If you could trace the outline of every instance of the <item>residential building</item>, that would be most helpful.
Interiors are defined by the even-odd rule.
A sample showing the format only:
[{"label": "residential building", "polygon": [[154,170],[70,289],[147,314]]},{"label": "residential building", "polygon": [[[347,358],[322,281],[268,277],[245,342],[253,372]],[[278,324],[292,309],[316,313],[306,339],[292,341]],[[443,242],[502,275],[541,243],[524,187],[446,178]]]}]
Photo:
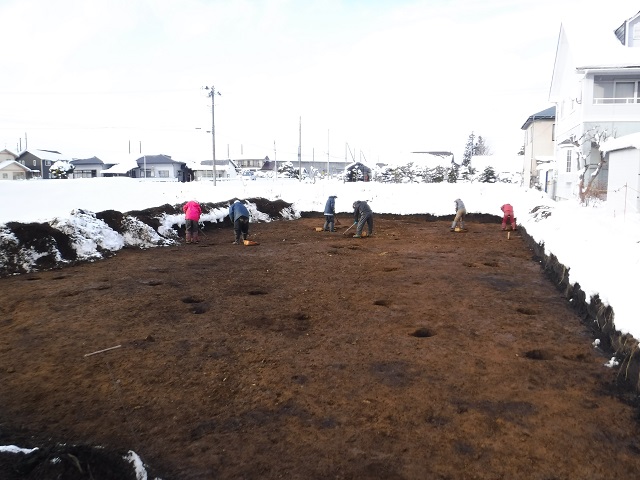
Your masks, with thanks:
[{"label": "residential building", "polygon": [[72,178],[93,178],[100,177],[103,170],[109,168],[113,164],[106,164],[101,160],[95,156],[87,159],[73,159],[70,163],[75,167]]},{"label": "residential building", "polygon": [[6,160],[0,160],[0,180],[24,180],[32,178],[34,173],[31,169],[20,163],[15,160],[8,159]]},{"label": "residential building", "polygon": [[18,155],[6,149],[4,149],[0,151],[0,162],[7,160],[16,160]]},{"label": "residential building", "polygon": [[553,106],[529,116],[521,128],[524,132],[524,145],[522,175],[524,185],[530,188],[537,187],[553,197],[555,193],[554,142],[556,107]]},{"label": "residential building", "polygon": [[16,161],[27,167],[31,170],[35,172],[34,176],[44,179],[48,179],[52,178],[50,171],[51,166],[58,161],[71,161],[71,159],[54,150],[36,149],[32,150],[26,150],[22,152],[17,156]]},{"label": "residential building", "polygon": [[568,199],[576,196],[585,197],[585,185],[591,184],[589,195],[606,199],[608,164],[601,162],[599,144],[608,137],[616,138],[640,131],[640,57],[637,38],[639,13],[624,22],[624,32],[632,32],[631,37],[627,34],[603,30],[601,25],[590,29],[583,25],[574,26],[563,23],[560,29],[550,90],[549,100],[556,105],[556,118],[554,155],[557,165],[556,199]]},{"label": "residential building", "polygon": [[115,176],[125,176],[133,178],[151,179],[157,181],[179,181],[183,182],[192,180],[192,171],[186,166],[186,162],[177,161],[172,159],[170,155],[146,155],[136,158],[132,156],[116,164],[104,169],[100,172],[102,176],[108,177]]},{"label": "residential building", "polygon": [[[215,167],[216,180],[227,180],[237,178],[239,167],[234,161],[229,159],[223,160],[215,160]],[[205,160],[197,164],[190,164],[190,168],[192,169],[194,176],[194,180],[198,181],[207,180],[213,180],[213,164],[212,160]]]}]

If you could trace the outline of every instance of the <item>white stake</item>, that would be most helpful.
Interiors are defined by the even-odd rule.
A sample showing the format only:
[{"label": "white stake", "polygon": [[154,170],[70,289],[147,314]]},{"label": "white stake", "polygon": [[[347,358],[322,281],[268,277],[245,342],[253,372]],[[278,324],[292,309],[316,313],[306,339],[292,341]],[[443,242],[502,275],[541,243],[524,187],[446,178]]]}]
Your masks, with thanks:
[{"label": "white stake", "polygon": [[101,353],[116,349],[121,347],[123,345],[116,345],[118,346],[111,347],[101,350],[90,353],[84,355],[84,357],[86,357]]}]

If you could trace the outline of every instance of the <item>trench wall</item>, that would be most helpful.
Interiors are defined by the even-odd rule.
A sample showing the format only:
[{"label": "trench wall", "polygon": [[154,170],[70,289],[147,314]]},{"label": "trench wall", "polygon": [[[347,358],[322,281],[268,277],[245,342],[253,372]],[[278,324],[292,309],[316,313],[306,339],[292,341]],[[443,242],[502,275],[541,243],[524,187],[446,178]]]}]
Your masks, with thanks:
[{"label": "trench wall", "polygon": [[600,340],[599,348],[605,352],[616,357],[619,362],[617,380],[618,385],[640,394],[640,347],[638,341],[631,335],[622,333],[615,328],[613,307],[604,304],[597,294],[587,298],[579,283],[569,283],[569,272],[570,268],[560,263],[553,253],[546,253],[544,243],[537,243],[521,225],[519,231],[528,246],[532,250],[534,260],[540,263],[544,273],[570,303],[585,325],[590,328],[596,338]]}]

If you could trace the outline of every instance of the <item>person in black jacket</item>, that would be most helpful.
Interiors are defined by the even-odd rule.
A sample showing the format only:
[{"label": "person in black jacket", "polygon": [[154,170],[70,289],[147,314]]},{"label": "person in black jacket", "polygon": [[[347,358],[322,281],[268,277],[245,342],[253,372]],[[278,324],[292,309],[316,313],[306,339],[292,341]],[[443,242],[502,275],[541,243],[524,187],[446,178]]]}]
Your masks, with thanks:
[{"label": "person in black jacket", "polygon": [[355,235],[352,237],[357,238],[361,238],[363,229],[366,222],[368,229],[368,234],[370,237],[373,233],[373,215],[372,211],[367,202],[363,201],[357,201],[353,203],[354,213],[354,225],[357,225]]}]

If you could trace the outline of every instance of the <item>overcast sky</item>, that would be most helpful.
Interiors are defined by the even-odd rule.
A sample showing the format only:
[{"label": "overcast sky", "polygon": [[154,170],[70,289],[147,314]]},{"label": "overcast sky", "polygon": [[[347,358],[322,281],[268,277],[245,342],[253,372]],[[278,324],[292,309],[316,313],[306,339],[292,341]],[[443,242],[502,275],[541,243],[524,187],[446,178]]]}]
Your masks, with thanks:
[{"label": "overcast sky", "polygon": [[522,125],[530,115],[548,107],[548,95],[559,29],[564,18],[612,31],[640,9],[627,0],[421,0],[55,0],[0,0],[3,39],[0,48],[0,148],[52,149],[74,158],[100,157],[106,162],[116,162],[129,153],[167,154],[178,160],[204,160],[212,157],[211,101],[203,87],[212,85],[222,94],[215,101],[216,158],[274,158],[281,160],[297,160],[300,122],[303,159],[345,158],[345,154],[373,163],[410,151],[449,150],[460,156],[471,131],[484,137],[495,155],[516,154],[523,141]]}]

